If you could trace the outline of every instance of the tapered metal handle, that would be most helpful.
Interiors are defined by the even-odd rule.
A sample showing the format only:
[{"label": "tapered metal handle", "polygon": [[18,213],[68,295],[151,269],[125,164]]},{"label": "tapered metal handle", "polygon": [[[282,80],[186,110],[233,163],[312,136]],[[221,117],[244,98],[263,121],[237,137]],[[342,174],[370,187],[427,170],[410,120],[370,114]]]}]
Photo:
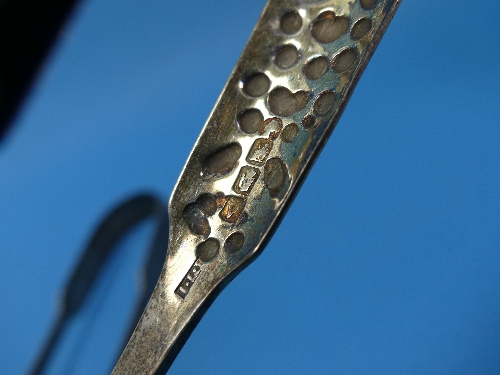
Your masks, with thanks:
[{"label": "tapered metal handle", "polygon": [[325,1],[303,0],[270,0],[267,5],[240,59],[204,128],[189,158],[171,198],[169,209],[171,227],[168,255],[162,274],[147,308],[112,374],[164,374],[200,318],[223,287],[261,252],[293,198],[311,166],[336,124],[360,76],[399,5],[400,0],[337,0]]}]

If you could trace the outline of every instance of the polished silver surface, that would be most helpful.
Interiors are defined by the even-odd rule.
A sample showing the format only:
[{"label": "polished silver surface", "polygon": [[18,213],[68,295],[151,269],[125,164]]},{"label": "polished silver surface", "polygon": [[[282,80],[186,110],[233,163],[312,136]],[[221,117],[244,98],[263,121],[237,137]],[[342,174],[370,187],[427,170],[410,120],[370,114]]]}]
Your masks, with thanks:
[{"label": "polished silver surface", "polygon": [[228,282],[261,252],[337,122],[356,84],[401,0],[342,0],[324,1],[292,0],[270,0],[267,5],[244,51],[205,126],[174,189],[169,205],[170,237],[168,253],[164,268],[149,304],[112,374],[164,374],[189,335],[213,300]]}]

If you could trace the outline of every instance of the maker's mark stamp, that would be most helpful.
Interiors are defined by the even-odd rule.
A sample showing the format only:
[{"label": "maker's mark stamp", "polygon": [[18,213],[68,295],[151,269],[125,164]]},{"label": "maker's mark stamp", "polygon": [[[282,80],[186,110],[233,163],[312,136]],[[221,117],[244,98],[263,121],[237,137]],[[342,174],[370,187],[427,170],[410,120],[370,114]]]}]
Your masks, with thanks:
[{"label": "maker's mark stamp", "polygon": [[196,259],[192,266],[191,266],[189,270],[175,290],[175,293],[183,299],[187,296],[192,286],[201,272],[201,266],[202,262],[200,259]]}]

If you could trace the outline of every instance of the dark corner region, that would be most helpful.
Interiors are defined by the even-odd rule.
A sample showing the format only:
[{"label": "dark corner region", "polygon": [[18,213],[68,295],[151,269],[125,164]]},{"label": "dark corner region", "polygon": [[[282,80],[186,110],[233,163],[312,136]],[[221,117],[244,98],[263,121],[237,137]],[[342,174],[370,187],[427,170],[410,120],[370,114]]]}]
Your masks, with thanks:
[{"label": "dark corner region", "polygon": [[50,50],[61,28],[69,17],[79,0],[0,0],[0,141],[2,140],[24,97],[27,93],[44,59]]}]

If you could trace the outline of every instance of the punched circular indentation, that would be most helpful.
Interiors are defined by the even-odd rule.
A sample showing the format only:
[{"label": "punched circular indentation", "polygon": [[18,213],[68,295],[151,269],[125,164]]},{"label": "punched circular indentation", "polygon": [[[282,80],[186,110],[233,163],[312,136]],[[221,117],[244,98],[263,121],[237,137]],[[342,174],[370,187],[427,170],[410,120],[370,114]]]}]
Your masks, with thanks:
[{"label": "punched circular indentation", "polygon": [[305,107],[309,101],[309,93],[305,91],[301,90],[299,91],[298,91],[294,94],[297,100],[297,107],[296,112],[300,111],[305,108]]},{"label": "punched circular indentation", "polygon": [[372,20],[369,18],[362,18],[356,22],[353,26],[350,34],[352,39],[354,40],[358,40],[362,38],[371,30],[372,26]]},{"label": "punched circular indentation", "polygon": [[332,60],[331,66],[332,70],[336,73],[341,73],[351,68],[354,64],[358,58],[358,53],[356,49],[352,48],[347,48],[338,53]]},{"label": "punched circular indentation", "polygon": [[310,80],[316,80],[320,78],[327,72],[329,63],[328,59],[324,56],[320,56],[312,59],[306,63],[303,69],[304,75]]},{"label": "punched circular indentation", "polygon": [[270,158],[266,163],[264,167],[264,183],[266,187],[269,191],[270,197],[276,197],[281,191],[285,183],[288,176],[287,168],[283,161],[279,158]]},{"label": "punched circular indentation", "polygon": [[268,104],[271,111],[276,115],[286,117],[290,116],[296,112],[298,107],[298,101],[295,95],[288,89],[284,87],[279,87],[274,89],[269,93],[268,100]]},{"label": "punched circular indentation", "polygon": [[206,237],[210,234],[211,230],[208,220],[205,215],[200,209],[196,203],[191,203],[186,206],[183,212],[183,217],[190,230],[192,233]]},{"label": "punched circular indentation", "polygon": [[334,12],[330,11],[327,11],[320,14],[313,22],[311,29],[311,33],[315,40],[321,43],[330,43],[338,39],[345,34],[349,27],[350,22],[348,18],[343,16],[338,16],[336,17]]},{"label": "punched circular indentation", "polygon": [[285,143],[289,143],[293,142],[297,135],[298,135],[299,129],[298,125],[295,123],[291,123],[286,126],[283,130],[281,134],[282,139]]},{"label": "punched circular indentation", "polygon": [[244,80],[243,85],[243,92],[247,95],[253,97],[259,97],[265,94],[269,89],[271,83],[269,78],[263,73],[254,73],[250,75]]},{"label": "punched circular indentation", "polygon": [[260,128],[264,118],[260,110],[255,108],[251,108],[246,110],[239,113],[237,117],[237,121],[239,126],[242,131],[248,134],[253,134],[257,132]]},{"label": "punched circular indentation", "polygon": [[196,203],[200,210],[207,216],[211,216],[215,214],[218,208],[217,201],[216,197],[214,195],[207,193],[200,195],[196,201]]},{"label": "punched circular indentation", "polygon": [[202,171],[205,176],[215,176],[219,177],[227,174],[233,170],[237,163],[242,153],[242,147],[237,143],[232,143],[216,151],[204,159],[202,163]]},{"label": "punched circular indentation", "polygon": [[210,238],[205,241],[199,244],[196,249],[196,256],[202,261],[206,263],[213,261],[219,253],[220,245],[219,241],[214,238]]},{"label": "punched circular indentation", "polygon": [[228,237],[225,242],[225,249],[228,253],[233,254],[237,252],[241,249],[244,244],[245,237],[244,237],[243,233],[239,232],[235,232]]},{"label": "punched circular indentation", "polygon": [[287,69],[296,64],[299,59],[299,53],[296,47],[290,44],[289,45],[285,45],[278,47],[275,53],[274,58],[274,63],[279,67],[283,69]]},{"label": "punched circular indentation", "polygon": [[332,109],[336,99],[335,93],[331,91],[323,91],[323,92],[319,94],[313,106],[313,110],[314,114],[318,116],[322,116],[329,112]]},{"label": "punched circular indentation", "polygon": [[361,7],[366,10],[372,9],[376,5],[377,1],[378,0],[360,0]]},{"label": "punched circular indentation", "polygon": [[313,128],[316,124],[316,118],[314,115],[310,114],[308,115],[306,115],[302,120],[302,126],[305,128],[303,129],[308,129]]},{"label": "punched circular indentation", "polygon": [[302,19],[300,15],[296,12],[293,11],[285,13],[281,18],[280,21],[280,28],[282,32],[289,35],[294,34],[298,32],[302,26]]}]

